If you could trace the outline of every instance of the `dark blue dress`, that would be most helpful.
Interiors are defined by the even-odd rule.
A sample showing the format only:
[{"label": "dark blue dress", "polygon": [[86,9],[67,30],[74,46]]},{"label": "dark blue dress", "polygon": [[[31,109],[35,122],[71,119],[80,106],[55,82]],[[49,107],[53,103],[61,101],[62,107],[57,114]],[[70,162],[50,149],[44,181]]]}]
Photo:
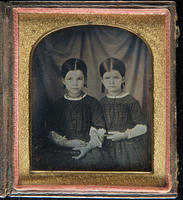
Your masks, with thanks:
[{"label": "dark blue dress", "polygon": [[[91,126],[97,129],[101,128],[105,128],[105,123],[102,108],[99,102],[94,98],[88,95],[80,100],[69,100],[63,97],[57,100],[51,108],[48,115],[45,126],[48,132],[50,131],[54,131],[61,135],[66,137],[68,139],[79,139],[89,143],[90,138],[89,133]],[[78,160],[73,159],[72,156],[79,155],[79,151],[73,151],[72,148],[64,147],[57,145],[50,141],[47,147],[47,152],[44,156],[44,160],[45,164],[48,170],[98,170],[103,168],[101,153],[102,149],[96,148],[87,153],[84,157]]]},{"label": "dark blue dress", "polygon": [[[105,148],[109,158],[108,160],[111,160],[110,165],[110,169],[121,170],[138,170],[142,171],[150,169],[150,160],[147,133],[140,136],[129,139],[122,140],[114,142],[109,139],[105,144]],[[104,97],[101,101],[101,105],[103,106],[105,121],[106,121],[107,131],[118,131],[123,132],[128,129],[134,128],[137,124],[146,124],[146,123],[142,114],[141,108],[137,100],[130,95],[125,96],[120,98],[114,98],[116,99]]]}]

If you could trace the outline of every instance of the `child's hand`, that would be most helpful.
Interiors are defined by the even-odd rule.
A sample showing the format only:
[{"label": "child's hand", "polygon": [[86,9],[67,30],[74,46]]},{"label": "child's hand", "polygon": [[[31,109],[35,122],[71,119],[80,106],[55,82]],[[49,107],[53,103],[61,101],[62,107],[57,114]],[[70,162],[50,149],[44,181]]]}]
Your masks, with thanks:
[{"label": "child's hand", "polygon": [[127,139],[127,134],[124,132],[114,131],[108,132],[109,135],[107,135],[107,139],[114,141],[118,141],[122,140]]},{"label": "child's hand", "polygon": [[67,140],[65,145],[69,147],[76,148],[77,148],[81,147],[86,146],[86,142],[78,139],[74,139],[70,140]]},{"label": "child's hand", "polygon": [[71,158],[78,159],[79,159],[83,157],[88,153],[90,149],[86,146],[84,147],[77,147],[72,149],[75,150],[79,150],[81,152],[80,155],[76,156],[74,156]]}]

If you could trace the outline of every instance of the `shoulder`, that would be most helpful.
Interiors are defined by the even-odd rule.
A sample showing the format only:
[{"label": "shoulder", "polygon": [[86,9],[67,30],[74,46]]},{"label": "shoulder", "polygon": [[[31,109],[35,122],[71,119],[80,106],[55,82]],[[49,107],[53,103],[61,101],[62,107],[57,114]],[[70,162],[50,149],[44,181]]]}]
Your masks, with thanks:
[{"label": "shoulder", "polygon": [[124,100],[131,104],[132,102],[132,104],[135,103],[139,103],[137,99],[135,99],[132,95],[128,94],[125,98],[124,96]]},{"label": "shoulder", "polygon": [[88,103],[91,105],[99,105],[100,103],[96,98],[89,95],[88,94],[85,98],[85,99],[87,102]]},{"label": "shoulder", "polygon": [[95,102],[99,102],[96,98],[89,95],[87,95],[84,99],[86,100],[84,101]]},{"label": "shoulder", "polygon": [[101,105],[99,101],[94,97],[87,95],[84,99],[86,104],[90,107],[100,107]]},{"label": "shoulder", "polygon": [[141,110],[141,106],[138,100],[132,96],[131,95],[127,95],[129,96],[126,98],[126,103],[130,109],[131,110],[136,111],[134,110],[138,111]]},{"label": "shoulder", "polygon": [[53,102],[54,107],[60,106],[61,105],[65,102],[65,98],[64,97],[60,97]]},{"label": "shoulder", "polygon": [[104,97],[100,99],[100,103],[103,104],[107,101],[107,97],[105,95]]}]

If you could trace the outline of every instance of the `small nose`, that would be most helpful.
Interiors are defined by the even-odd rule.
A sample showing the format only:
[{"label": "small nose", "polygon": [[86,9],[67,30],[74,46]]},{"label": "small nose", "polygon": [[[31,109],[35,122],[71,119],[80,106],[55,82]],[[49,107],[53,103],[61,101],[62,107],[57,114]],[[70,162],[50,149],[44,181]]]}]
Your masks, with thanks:
[{"label": "small nose", "polygon": [[74,86],[78,85],[78,83],[77,79],[74,79],[73,81],[73,85],[76,85]]},{"label": "small nose", "polygon": [[114,82],[114,78],[110,78],[110,83],[113,84]]}]

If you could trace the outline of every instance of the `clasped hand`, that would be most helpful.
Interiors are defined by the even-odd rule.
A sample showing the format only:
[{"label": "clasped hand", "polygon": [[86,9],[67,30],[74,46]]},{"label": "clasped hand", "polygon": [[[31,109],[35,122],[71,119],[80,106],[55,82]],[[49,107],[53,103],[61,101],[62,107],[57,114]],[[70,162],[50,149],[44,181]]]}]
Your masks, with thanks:
[{"label": "clasped hand", "polygon": [[84,141],[79,139],[70,139],[70,140],[68,139],[64,136],[62,136],[54,131],[51,131],[48,137],[51,139],[58,145],[71,148],[76,151],[79,150],[80,152],[81,153],[77,156],[73,156],[72,158],[77,159],[79,159],[83,157],[87,154],[90,149],[87,142]]},{"label": "clasped hand", "polygon": [[90,149],[89,150],[88,146],[82,146],[80,147],[76,147],[72,149],[75,150],[79,150],[80,152],[81,153],[77,156],[73,156],[72,158],[77,159],[79,159],[83,157],[88,153]]},{"label": "clasped hand", "polygon": [[110,140],[115,141],[119,141],[125,139],[127,139],[127,134],[126,136],[125,132],[114,131],[110,131],[109,133],[108,131],[107,139]]},{"label": "clasped hand", "polygon": [[78,156],[74,156],[71,158],[75,159],[79,159],[85,156],[89,150],[88,151],[87,143],[81,140],[77,139],[74,139],[66,141],[71,144],[72,144],[73,149],[71,150],[78,151],[79,149],[80,153]]}]

